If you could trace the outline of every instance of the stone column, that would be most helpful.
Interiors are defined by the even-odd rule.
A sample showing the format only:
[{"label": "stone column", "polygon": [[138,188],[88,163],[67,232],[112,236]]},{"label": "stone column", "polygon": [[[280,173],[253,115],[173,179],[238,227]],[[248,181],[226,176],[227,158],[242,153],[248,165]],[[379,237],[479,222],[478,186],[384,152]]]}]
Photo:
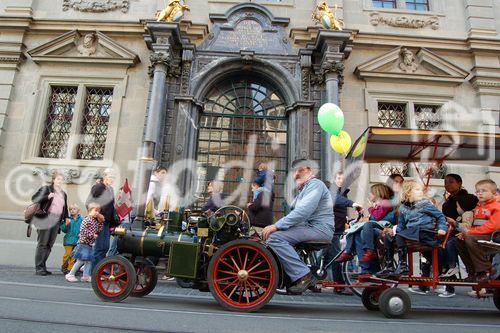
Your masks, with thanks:
[{"label": "stone column", "polygon": [[311,101],[300,101],[295,103],[286,110],[289,116],[289,132],[292,140],[290,140],[288,156],[290,162],[301,158],[312,159],[313,155],[313,141],[314,119],[314,107],[315,103]]},{"label": "stone column", "polygon": [[[326,97],[325,102],[340,105],[340,99],[339,92],[342,73],[344,66],[342,62],[338,61],[331,61],[324,63],[324,69]],[[321,164],[322,176],[324,180],[333,181],[334,173],[336,170],[340,170],[342,166],[342,156],[339,154],[333,151],[330,145],[330,134],[322,130],[321,151]]]},{"label": "stone column", "polygon": [[147,193],[152,170],[156,165],[155,155],[158,153],[158,146],[161,142],[162,128],[164,124],[164,117],[166,109],[167,89],[166,79],[170,62],[170,54],[167,46],[163,46],[164,50],[151,54],[150,58],[153,75],[149,107],[146,114],[146,121],[144,138],[139,159],[137,190],[138,194],[136,198],[137,208],[137,216],[138,220],[142,220],[145,210]]},{"label": "stone column", "polygon": [[[316,60],[313,64],[313,68],[318,68],[319,74],[325,79],[325,97],[323,103],[327,102],[336,104],[340,106],[340,100],[339,91],[342,84],[342,75],[344,68],[344,61],[349,56],[352,46],[350,41],[351,37],[351,32],[346,30],[342,31],[319,30],[315,45],[310,48],[314,50],[312,57]],[[330,144],[330,135],[322,130],[321,149],[321,175],[324,180],[333,181],[333,174],[335,170],[341,167],[342,157],[331,149]]]},{"label": "stone column", "polygon": [[137,194],[135,200],[135,207],[137,219],[136,227],[142,225],[145,211],[148,188],[152,170],[157,164],[156,156],[159,156],[161,140],[163,132],[167,98],[168,93],[167,88],[167,76],[175,54],[174,50],[182,48],[182,43],[178,24],[151,21],[146,23],[146,27],[148,34],[145,35],[145,41],[149,49],[153,52],[150,57],[151,64],[150,71],[152,79],[151,93],[149,99],[149,105],[146,111],[146,122],[143,141],[139,158],[139,163],[136,175],[136,187]]},{"label": "stone column", "polygon": [[4,28],[0,36],[0,152],[2,152],[4,145],[5,127],[9,112],[9,109],[13,106],[10,102],[15,82],[15,78],[19,69],[25,57],[23,53],[23,42],[32,20],[31,0],[21,0],[16,2],[11,1],[12,4],[7,4],[3,10],[0,9],[0,25]]},{"label": "stone column", "polygon": [[[180,179],[177,184],[180,188],[180,193],[187,196],[188,200],[193,189],[195,178],[188,170],[197,171],[195,164],[189,164],[193,162],[196,154],[199,118],[202,108],[202,104],[197,101],[191,96],[177,96],[175,99],[175,107],[176,113],[174,117],[173,124],[175,128],[175,135],[173,139],[173,144],[174,150],[172,159],[172,163],[176,163],[176,169],[181,170],[187,170],[182,172]],[[180,204],[185,206],[185,203]]]}]

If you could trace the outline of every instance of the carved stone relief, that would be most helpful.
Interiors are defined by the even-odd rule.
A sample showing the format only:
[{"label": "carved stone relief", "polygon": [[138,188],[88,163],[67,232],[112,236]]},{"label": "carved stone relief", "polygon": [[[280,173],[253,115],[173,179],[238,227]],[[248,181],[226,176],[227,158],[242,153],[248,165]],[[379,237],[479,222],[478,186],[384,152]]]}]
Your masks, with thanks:
[{"label": "carved stone relief", "polygon": [[415,55],[410,50],[406,48],[402,48],[400,53],[401,61],[399,64],[399,68],[403,71],[407,73],[412,73],[416,71],[418,67],[418,64]]},{"label": "carved stone relief", "polygon": [[51,183],[52,175],[56,172],[62,173],[64,177],[64,182],[67,184],[82,184],[87,182],[90,180],[94,180],[100,176],[100,172],[97,170],[87,170],[83,172],[79,169],[65,168],[54,168],[52,169],[39,167],[35,167],[32,172],[34,176],[39,176],[45,183]]},{"label": "carved stone relief", "polygon": [[375,26],[381,24],[385,24],[389,26],[396,27],[416,29],[420,29],[429,26],[434,30],[437,30],[439,27],[439,20],[437,16],[434,16],[423,19],[424,18],[413,18],[409,16],[403,16],[389,17],[381,16],[379,12],[374,12],[370,14],[370,23]]},{"label": "carved stone relief", "polygon": [[63,11],[67,11],[71,8],[77,11],[86,12],[106,12],[115,10],[119,9],[124,13],[128,12],[130,0],[64,0],[62,5]]},{"label": "carved stone relief", "polygon": [[90,56],[95,54],[96,53],[97,43],[97,38],[96,34],[92,33],[88,33],[83,37],[83,41],[82,42],[77,48],[78,52],[83,56]]}]

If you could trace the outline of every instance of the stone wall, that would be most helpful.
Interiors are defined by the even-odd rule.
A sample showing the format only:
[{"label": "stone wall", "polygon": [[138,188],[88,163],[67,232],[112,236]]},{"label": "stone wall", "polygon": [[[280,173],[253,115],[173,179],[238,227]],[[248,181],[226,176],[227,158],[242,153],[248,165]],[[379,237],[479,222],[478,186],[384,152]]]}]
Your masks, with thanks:
[{"label": "stone wall", "polygon": [[[154,19],[155,12],[163,7],[163,0],[138,0],[124,1],[128,6],[97,12],[85,12],[70,5],[76,1],[50,0],[2,0],[0,4],[0,122],[0,187],[4,189],[8,173],[20,166],[28,168],[60,166],[79,168],[77,161],[51,161],[45,163],[33,158],[35,139],[39,133],[33,130],[33,124],[45,112],[43,84],[47,78],[64,77],[78,81],[107,79],[118,82],[121,94],[116,122],[119,130],[108,143],[114,149],[108,161],[83,163],[87,169],[101,169],[115,164],[121,172],[119,183],[126,177],[132,181],[136,165],[137,152],[142,140],[150,81],[148,70],[150,53],[144,41],[144,20]],[[346,129],[354,139],[369,125],[375,125],[376,113],[375,100],[389,96],[395,100],[424,99],[426,95],[439,102],[452,101],[479,115],[491,114],[483,127],[498,130],[500,116],[500,2],[491,0],[472,0],[458,1],[430,0],[431,12],[420,12],[398,9],[373,9],[369,0],[329,0],[330,6],[336,4],[348,30],[352,30],[353,49],[345,64],[344,83],[341,92],[341,105],[346,117]],[[83,35],[89,32],[99,31],[138,57],[140,61],[132,65],[102,64],[53,61],[35,61],[28,52],[75,29]],[[400,46],[408,47],[417,57],[422,48],[437,56],[440,69],[448,74],[447,82],[409,80],[403,75],[386,77],[372,73],[394,71],[383,66],[376,70],[362,69],[360,74],[355,70],[370,61],[379,58]],[[286,31],[295,54],[309,42],[314,42],[319,27],[311,21],[312,1],[284,0],[280,2],[262,0],[251,2],[262,4],[276,17],[290,18]],[[181,26],[183,35],[199,46],[212,30],[213,23],[208,14],[223,14],[232,7],[246,1],[218,0],[188,0],[191,11],[187,12]],[[167,165],[171,159],[173,135],[174,97],[181,87],[178,79],[170,77],[168,83],[169,91],[160,162]],[[450,170],[466,175],[466,185],[470,188],[476,180],[486,176],[499,180],[500,174],[496,168],[455,167]],[[19,212],[22,206],[19,202],[12,202],[2,189],[0,193],[0,211]],[[315,122],[312,157],[318,161],[321,157],[319,127]],[[319,107],[323,98],[323,86],[312,86],[310,99]],[[69,184],[68,188],[72,201],[84,201],[88,187],[77,193],[76,186]],[[434,68],[426,67],[416,74],[431,76]],[[381,180],[373,170],[365,183]],[[460,76],[460,70],[468,73],[462,82],[451,83]],[[422,50],[421,55],[430,60],[431,55]],[[66,48],[55,52],[66,53]],[[87,181],[89,187],[94,180]]]}]

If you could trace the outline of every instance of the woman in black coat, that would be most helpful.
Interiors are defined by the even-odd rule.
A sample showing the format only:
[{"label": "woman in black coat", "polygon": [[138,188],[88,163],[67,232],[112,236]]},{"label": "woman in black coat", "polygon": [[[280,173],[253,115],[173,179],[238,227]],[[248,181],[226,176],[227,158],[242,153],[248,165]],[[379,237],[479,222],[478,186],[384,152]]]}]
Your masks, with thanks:
[{"label": "woman in black coat", "polygon": [[46,263],[54,243],[59,232],[60,224],[68,218],[67,194],[63,191],[62,186],[64,182],[64,177],[61,173],[53,172],[51,185],[43,186],[33,195],[32,200],[35,203],[40,203],[40,206],[45,213],[34,217],[31,222],[37,228],[37,246],[35,256],[35,274],[43,276],[53,274],[47,270]]}]

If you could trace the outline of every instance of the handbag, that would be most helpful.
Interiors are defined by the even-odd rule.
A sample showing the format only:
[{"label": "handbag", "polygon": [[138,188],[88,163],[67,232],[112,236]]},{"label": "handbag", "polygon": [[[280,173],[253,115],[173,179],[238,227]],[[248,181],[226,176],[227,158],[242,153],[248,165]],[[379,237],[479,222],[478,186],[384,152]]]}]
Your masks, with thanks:
[{"label": "handbag", "polygon": [[24,212],[25,223],[29,224],[34,216],[42,218],[47,216],[48,215],[46,207],[42,208],[41,203],[37,202],[31,204],[27,206]]}]

